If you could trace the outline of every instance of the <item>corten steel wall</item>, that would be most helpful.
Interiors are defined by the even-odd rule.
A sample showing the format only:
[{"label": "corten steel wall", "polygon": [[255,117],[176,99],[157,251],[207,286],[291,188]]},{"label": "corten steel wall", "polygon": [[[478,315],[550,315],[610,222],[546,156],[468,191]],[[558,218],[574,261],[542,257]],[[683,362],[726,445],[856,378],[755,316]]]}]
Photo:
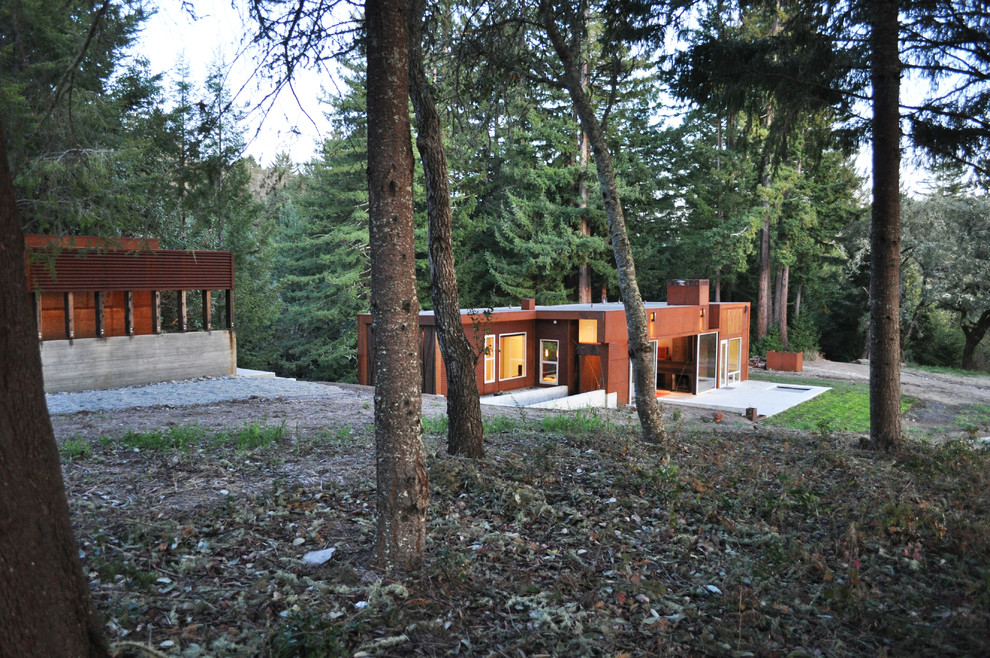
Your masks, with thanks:
[{"label": "corten steel wall", "polygon": [[[89,237],[53,238],[46,236],[25,236],[29,291],[39,293],[38,317],[46,392],[86,390],[205,376],[227,376],[236,375],[236,335],[233,329],[158,335],[152,325],[153,291],[234,291],[233,255],[229,252],[156,250],[157,241],[130,239],[112,241]],[[97,337],[95,292],[104,293],[104,337]],[[125,294],[133,293],[133,336],[125,336]],[[66,335],[65,297],[72,297],[73,338]]]},{"label": "corten steel wall", "polygon": [[49,393],[100,389],[206,376],[232,376],[236,374],[236,338],[233,331],[220,331],[114,337],[41,342],[45,391]]},{"label": "corten steel wall", "polygon": [[29,290],[47,293],[103,291],[225,290],[234,288],[234,265],[232,252],[159,250],[130,252],[126,251],[101,252],[66,248],[48,263],[43,256],[35,258],[27,257]]}]

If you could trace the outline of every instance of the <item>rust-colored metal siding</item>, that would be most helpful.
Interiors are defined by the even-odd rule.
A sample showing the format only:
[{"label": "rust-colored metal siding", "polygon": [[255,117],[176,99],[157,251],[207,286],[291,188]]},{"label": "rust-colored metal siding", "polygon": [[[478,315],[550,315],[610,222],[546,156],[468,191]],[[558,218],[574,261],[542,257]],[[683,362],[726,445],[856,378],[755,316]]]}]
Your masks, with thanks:
[{"label": "rust-colored metal siding", "polygon": [[123,251],[100,252],[76,249],[64,249],[53,260],[41,255],[28,258],[28,282],[30,291],[58,292],[196,290],[228,290],[234,288],[234,265],[232,252],[160,250],[131,252]]}]

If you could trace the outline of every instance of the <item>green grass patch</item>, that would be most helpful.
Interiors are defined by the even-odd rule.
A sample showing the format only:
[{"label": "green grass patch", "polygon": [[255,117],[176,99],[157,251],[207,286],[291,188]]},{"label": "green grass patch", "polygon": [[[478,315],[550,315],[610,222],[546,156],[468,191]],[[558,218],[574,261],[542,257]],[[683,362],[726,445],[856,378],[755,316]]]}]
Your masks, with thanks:
[{"label": "green grass patch", "polygon": [[449,425],[449,420],[447,416],[431,417],[424,417],[422,419],[423,430],[425,434],[430,435],[441,436],[447,433]]},{"label": "green grass patch", "polygon": [[203,441],[207,434],[205,430],[197,425],[172,427],[165,430],[155,430],[143,432],[128,431],[118,440],[122,446],[142,450],[160,451],[173,450],[190,450],[192,446],[197,445]]},{"label": "green grass patch", "polygon": [[[865,382],[832,381],[807,378],[787,378],[787,384],[831,387],[831,390],[772,417],[765,421],[766,425],[802,430],[824,435],[837,431],[841,432],[864,433],[869,432],[870,425],[869,394],[869,384]],[[901,413],[905,412],[918,400],[907,396],[901,396]],[[777,381],[777,379],[762,376],[752,378],[767,381]]]},{"label": "green grass patch", "polygon": [[561,414],[543,417],[542,428],[547,432],[570,433],[584,433],[612,429],[612,423],[595,412],[591,412],[579,410],[575,413]]},{"label": "green grass patch", "polygon": [[485,434],[499,433],[513,430],[518,427],[518,423],[515,419],[504,416],[495,416],[483,419],[483,425]]},{"label": "green grass patch", "polygon": [[260,424],[246,423],[239,429],[216,435],[215,441],[220,444],[233,444],[238,450],[249,451],[261,448],[265,448],[285,438],[285,430],[286,422],[284,419],[279,425],[269,425],[264,421]]},{"label": "green grass patch", "polygon": [[82,460],[90,456],[92,452],[91,447],[88,442],[82,439],[68,439],[58,447],[62,459],[69,462]]},{"label": "green grass patch", "polygon": [[982,404],[967,404],[962,407],[954,421],[956,425],[965,431],[974,435],[986,429],[990,428],[990,405]]}]

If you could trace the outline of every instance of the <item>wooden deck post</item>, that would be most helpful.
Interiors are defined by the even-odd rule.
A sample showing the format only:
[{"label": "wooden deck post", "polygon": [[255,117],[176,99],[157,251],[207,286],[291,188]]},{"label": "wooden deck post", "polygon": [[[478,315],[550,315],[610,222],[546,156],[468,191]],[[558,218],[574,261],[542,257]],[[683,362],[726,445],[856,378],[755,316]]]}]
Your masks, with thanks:
[{"label": "wooden deck post", "polygon": [[42,318],[42,311],[41,292],[36,292],[32,295],[33,309],[35,315],[38,337],[39,341],[42,340],[43,335]]},{"label": "wooden deck post", "polygon": [[65,332],[65,337],[68,339],[74,339],[74,301],[72,292],[66,292],[64,295],[64,310]]},{"label": "wooden deck post", "polygon": [[225,315],[226,329],[233,330],[234,326],[234,306],[233,289],[225,289]]},{"label": "wooden deck post", "polygon": [[161,323],[161,291],[152,291],[151,296],[151,314],[152,334],[161,334],[162,330]]},{"label": "wooden deck post", "polygon": [[134,311],[133,292],[128,290],[125,294],[125,331],[128,336],[134,336],[135,332]]},{"label": "wooden deck post", "polygon": [[178,315],[177,319],[179,332],[186,332],[187,328],[187,314],[186,291],[184,290],[177,291],[178,299]]},{"label": "wooden deck post", "polygon": [[202,290],[202,319],[203,331],[211,331],[212,310],[211,307],[211,290]]},{"label": "wooden deck post", "polygon": [[96,335],[99,339],[105,337],[105,293],[102,291],[96,291],[94,294],[94,314]]}]

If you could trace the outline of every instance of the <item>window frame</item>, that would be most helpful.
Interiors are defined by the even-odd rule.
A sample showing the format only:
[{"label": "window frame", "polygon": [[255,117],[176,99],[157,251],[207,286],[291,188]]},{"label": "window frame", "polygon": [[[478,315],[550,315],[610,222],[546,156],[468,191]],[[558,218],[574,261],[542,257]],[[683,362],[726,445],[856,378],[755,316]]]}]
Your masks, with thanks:
[{"label": "window frame", "polygon": [[[526,378],[528,371],[528,357],[527,353],[528,347],[528,332],[512,332],[498,335],[498,357],[496,365],[497,371],[497,376],[499,381],[508,381]],[[504,349],[503,348],[503,339],[515,336],[523,336],[523,343],[522,374],[509,377],[502,377],[503,370],[502,363]]]},{"label": "window frame", "polygon": [[[539,385],[552,386],[559,385],[560,378],[559,365],[559,347],[560,341],[556,339],[539,339],[540,366],[539,375]],[[552,359],[544,359],[543,355],[545,343],[553,343],[555,347],[554,352],[555,357]],[[548,364],[553,364],[554,368],[554,374],[552,382],[544,379],[544,366]]]},{"label": "window frame", "polygon": [[[496,354],[497,344],[495,334],[486,334],[484,337],[485,346],[484,359],[484,383],[488,384],[496,382],[497,369]],[[491,376],[489,379],[489,364],[491,367]]]}]

